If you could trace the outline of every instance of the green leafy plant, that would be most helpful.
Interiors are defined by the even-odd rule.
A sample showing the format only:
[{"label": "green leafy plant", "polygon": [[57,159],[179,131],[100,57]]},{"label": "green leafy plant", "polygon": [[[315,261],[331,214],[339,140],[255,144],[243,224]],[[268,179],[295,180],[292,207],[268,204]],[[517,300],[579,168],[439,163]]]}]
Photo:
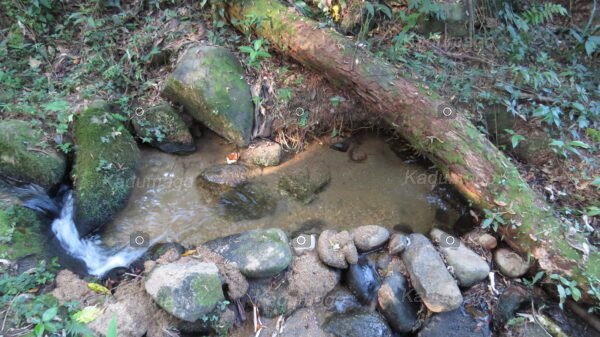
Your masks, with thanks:
[{"label": "green leafy plant", "polygon": [[251,46],[240,46],[239,49],[242,52],[248,55],[246,61],[249,66],[256,68],[260,68],[261,62],[265,59],[271,57],[267,50],[265,40],[261,38],[254,40]]},{"label": "green leafy plant", "polygon": [[578,283],[576,281],[572,281],[560,275],[556,274],[551,274],[550,279],[558,281],[557,285],[557,289],[559,296],[559,301],[560,299],[559,305],[562,310],[564,303],[569,296],[573,298],[574,301],[578,301],[581,297],[581,293],[577,286]]},{"label": "green leafy plant", "polygon": [[481,224],[482,228],[487,229],[487,228],[491,228],[495,231],[497,231],[500,225],[506,225],[506,221],[503,217],[503,213],[499,212],[495,212],[487,209],[483,209],[485,217]]},{"label": "green leafy plant", "polygon": [[514,131],[509,129],[505,129],[505,132],[511,135],[511,144],[513,149],[514,149],[518,146],[520,142],[526,139],[527,138],[523,136],[514,132]]}]

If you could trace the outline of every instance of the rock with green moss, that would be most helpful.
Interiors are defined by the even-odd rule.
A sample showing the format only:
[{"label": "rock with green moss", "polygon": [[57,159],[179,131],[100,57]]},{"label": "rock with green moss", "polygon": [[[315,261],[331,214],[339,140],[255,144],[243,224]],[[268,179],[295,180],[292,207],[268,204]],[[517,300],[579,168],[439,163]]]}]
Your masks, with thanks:
[{"label": "rock with green moss", "polygon": [[218,305],[225,300],[218,268],[215,264],[200,262],[190,258],[182,258],[176,262],[156,267],[145,280],[145,290],[163,310],[182,320],[192,322],[207,318],[213,314]]},{"label": "rock with green moss", "polygon": [[254,108],[250,88],[244,78],[244,71],[239,62],[229,50],[223,47],[205,46],[189,48],[182,57],[173,73],[167,79],[163,94],[168,98],[183,105],[188,113],[221,136],[240,146],[248,145],[250,139],[254,120]]},{"label": "rock with green moss", "polygon": [[317,194],[321,192],[328,184],[331,178],[329,172],[320,172],[312,173],[308,170],[300,170],[300,171],[281,177],[278,185],[280,190],[290,195],[294,198],[303,203],[307,204],[311,202],[315,199]]},{"label": "rock with green moss", "polygon": [[104,103],[96,103],[83,111],[75,123],[76,161],[75,159],[74,176],[75,219],[80,235],[86,235],[96,230],[111,220],[115,214],[125,207],[126,203],[134,184],[136,167],[140,157],[137,145],[134,139],[115,116],[109,111]]},{"label": "rock with green moss", "polygon": [[196,146],[193,138],[183,119],[179,115],[168,103],[162,103],[146,110],[142,113],[136,113],[132,121],[135,131],[138,137],[164,152],[179,154],[188,154],[196,151]]},{"label": "rock with green moss", "polygon": [[45,244],[47,239],[43,232],[43,224],[38,218],[36,213],[30,209],[0,201],[0,258],[4,258],[13,261],[17,261],[27,256],[39,256],[43,254]]},{"label": "rock with green moss", "polygon": [[226,218],[232,221],[253,220],[259,219],[272,213],[276,206],[276,201],[271,195],[267,189],[256,183],[248,183],[228,190],[221,194],[219,199],[223,214]]},{"label": "rock with green moss", "polygon": [[289,246],[287,236],[282,230],[273,228],[271,229],[261,229],[249,231],[214,240],[206,243],[207,247],[237,265],[241,273],[250,278],[260,278],[269,277],[279,273],[288,267],[292,258],[291,250]]},{"label": "rock with green moss", "polygon": [[66,168],[66,159],[45,143],[43,131],[34,129],[28,122],[17,120],[5,120],[0,122],[0,176],[6,176],[27,183],[34,183],[48,189],[61,182],[65,174]]}]

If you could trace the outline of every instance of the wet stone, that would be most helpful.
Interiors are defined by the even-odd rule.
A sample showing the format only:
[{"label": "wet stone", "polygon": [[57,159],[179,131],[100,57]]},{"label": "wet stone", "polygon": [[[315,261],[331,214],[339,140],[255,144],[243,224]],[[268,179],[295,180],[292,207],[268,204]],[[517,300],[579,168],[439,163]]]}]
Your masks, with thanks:
[{"label": "wet stone", "polygon": [[392,255],[402,253],[410,243],[410,241],[406,235],[397,233],[395,233],[391,235],[388,247],[389,253],[390,254]]},{"label": "wet stone", "polygon": [[346,269],[349,264],[357,263],[358,259],[358,254],[351,236],[347,231],[337,232],[333,230],[325,230],[320,235],[317,244],[317,250],[320,258],[325,264],[338,269]]},{"label": "wet stone", "polygon": [[259,278],[272,276],[282,271],[288,267],[292,259],[292,255],[286,234],[282,230],[273,228],[271,229],[261,229],[248,231],[217,239],[210,241],[205,244],[208,248],[219,254],[229,261],[237,265],[239,269],[246,277]]},{"label": "wet stone", "polygon": [[384,281],[378,292],[378,305],[379,309],[387,320],[393,330],[404,333],[412,331],[416,326],[418,322],[416,313],[418,306],[410,300],[408,284],[407,280],[399,273],[391,273],[391,275],[387,276]]},{"label": "wet stone", "polygon": [[361,251],[368,251],[381,246],[387,241],[390,235],[388,230],[383,227],[375,225],[367,225],[365,226],[361,226],[353,230],[352,233],[355,245]]},{"label": "wet stone", "polygon": [[356,309],[342,314],[334,314],[329,317],[328,318],[323,325],[323,330],[338,337],[392,337],[392,332],[384,318],[376,312],[365,309]]},{"label": "wet stone", "polygon": [[429,318],[422,329],[418,332],[418,337],[490,337],[491,335],[488,327],[484,324],[479,324],[478,321],[466,313],[461,309],[435,314]]},{"label": "wet stone", "polygon": [[224,164],[217,164],[206,169],[197,177],[197,184],[211,191],[219,192],[225,190],[229,187],[235,187],[244,183],[247,181],[247,170],[245,166],[234,164],[230,165]]},{"label": "wet stone", "polygon": [[382,283],[379,275],[376,270],[374,263],[365,256],[361,256],[358,261],[358,263],[350,265],[346,272],[345,279],[348,288],[364,305],[368,305],[374,302],[377,298],[377,292]]},{"label": "wet stone", "polygon": [[268,191],[263,187],[253,183],[241,185],[226,191],[220,197],[220,203],[224,216],[232,221],[251,220],[259,219],[272,213],[276,207],[276,203]]}]

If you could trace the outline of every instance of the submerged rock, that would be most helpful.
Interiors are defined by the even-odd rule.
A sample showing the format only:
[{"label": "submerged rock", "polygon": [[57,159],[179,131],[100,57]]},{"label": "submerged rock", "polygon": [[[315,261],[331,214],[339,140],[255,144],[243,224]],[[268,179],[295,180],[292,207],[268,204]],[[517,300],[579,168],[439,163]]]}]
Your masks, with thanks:
[{"label": "submerged rock", "polygon": [[341,337],[391,337],[392,333],[385,319],[375,312],[365,309],[357,309],[341,314],[334,314],[327,319],[323,325],[323,330],[336,336]]},{"label": "submerged rock", "polygon": [[218,164],[209,167],[203,171],[197,178],[197,184],[213,192],[221,192],[231,187],[235,187],[246,183],[248,178],[248,171],[245,166],[236,164],[229,165],[225,164]]},{"label": "submerged rock", "polygon": [[381,285],[381,279],[375,268],[375,264],[364,255],[359,258],[358,263],[350,265],[345,275],[345,280],[349,290],[365,305],[371,305],[377,298],[377,293]]},{"label": "submerged rock", "polygon": [[262,166],[275,166],[279,165],[281,160],[282,154],[282,150],[281,145],[275,142],[268,140],[259,140],[249,145],[249,147],[242,152],[241,159],[252,164]]},{"label": "submerged rock", "polygon": [[389,231],[385,228],[380,226],[374,225],[367,225],[356,228],[351,232],[356,246],[360,251],[366,251],[374,249],[379,247],[383,245],[388,239],[390,235]]},{"label": "submerged rock", "polygon": [[292,255],[286,234],[282,230],[273,228],[271,229],[260,229],[248,231],[207,242],[206,246],[231,262],[236,264],[241,272],[247,277],[256,278],[270,277],[282,271],[288,267],[292,259]]},{"label": "submerged rock", "polygon": [[490,337],[491,335],[489,327],[484,324],[480,324],[471,316],[465,313],[460,308],[449,312],[439,313],[434,315],[429,318],[422,329],[418,332],[418,337]]},{"label": "submerged rock", "polygon": [[3,176],[15,179],[23,183],[33,183],[48,189],[56,185],[61,182],[65,175],[66,169],[66,161],[64,157],[47,144],[42,131],[34,128],[27,122],[19,120],[4,120],[0,122],[0,176]]},{"label": "submerged rock", "polygon": [[450,311],[458,308],[462,304],[463,298],[455,279],[450,274],[441,258],[430,241],[423,234],[411,234],[409,238],[411,242],[402,255],[404,263],[410,275],[411,282],[417,292],[429,310],[436,312],[441,312]]},{"label": "submerged rock", "polygon": [[508,277],[513,278],[517,278],[522,276],[530,269],[530,264],[525,261],[522,257],[513,251],[504,248],[500,248],[495,251],[494,256],[494,261],[501,273]]},{"label": "submerged rock", "polygon": [[304,170],[282,177],[279,181],[279,188],[301,202],[307,204],[311,202],[315,199],[317,194],[321,192],[327,185],[330,181],[331,178],[329,174],[330,173],[320,172],[316,174],[311,174],[308,170]]},{"label": "submerged rock", "polygon": [[339,233],[333,230],[325,230],[320,235],[317,244],[317,250],[320,258],[325,264],[338,269],[346,269],[349,264],[354,264],[358,262],[358,254],[351,236],[346,230]]},{"label": "submerged rock", "polygon": [[336,270],[329,268],[320,261],[316,253],[312,252],[308,252],[298,257],[294,257],[289,272],[283,273],[272,278],[255,279],[249,280],[250,284],[248,295],[261,309],[261,315],[268,317],[275,317],[281,315],[286,315],[301,307],[308,307],[325,301],[330,298],[328,294],[336,287],[340,279],[340,272]]},{"label": "submerged rock", "polygon": [[198,263],[191,259],[182,258],[176,262],[164,265],[160,265],[153,269],[145,282],[145,288],[147,292],[160,307],[174,316],[185,321],[193,322],[212,312],[218,304],[225,300],[218,269],[214,263]]},{"label": "submerged rock", "polygon": [[139,151],[133,138],[123,127],[121,123],[113,117],[104,103],[97,103],[84,110],[75,123],[75,143],[74,190],[75,222],[81,237],[98,229],[112,219],[114,215],[125,207],[135,181],[135,170],[140,157]]},{"label": "submerged rock", "polygon": [[249,143],[254,121],[254,108],[249,85],[244,80],[244,70],[234,55],[227,48],[212,46],[197,46],[189,49],[183,54],[174,71],[166,81],[163,94],[168,98],[183,105],[186,111],[196,119],[218,134],[239,146],[244,146]]},{"label": "submerged rock", "polygon": [[183,119],[179,115],[168,103],[162,103],[146,110],[141,113],[136,113],[132,121],[136,133],[143,141],[147,141],[153,146],[164,152],[178,154],[188,154],[196,151],[196,146],[193,138]]},{"label": "submerged rock", "polygon": [[407,280],[400,273],[394,272],[387,276],[378,291],[378,305],[379,309],[386,318],[392,329],[398,332],[404,333],[412,331],[416,326],[418,322],[417,315],[417,306],[410,300],[408,284]]},{"label": "submerged rock", "polygon": [[275,209],[276,203],[268,191],[264,188],[254,183],[249,183],[231,189],[223,193],[220,197],[220,204],[223,209],[225,217],[234,221],[249,220],[259,219],[272,213]]},{"label": "submerged rock", "polygon": [[439,243],[439,248],[446,260],[449,266],[452,267],[454,274],[462,287],[470,287],[487,278],[490,271],[489,265],[477,254],[462,243],[459,238],[454,238],[455,245],[449,245],[442,241],[450,237],[450,235],[434,227],[429,234],[433,240]]}]

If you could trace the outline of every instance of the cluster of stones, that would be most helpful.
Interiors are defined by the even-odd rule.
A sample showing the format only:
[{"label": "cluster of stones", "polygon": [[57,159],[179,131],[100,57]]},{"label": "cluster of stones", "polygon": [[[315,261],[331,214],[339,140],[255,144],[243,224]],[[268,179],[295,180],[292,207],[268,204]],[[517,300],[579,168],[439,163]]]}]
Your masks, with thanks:
[{"label": "cluster of stones", "polygon": [[[478,328],[477,319],[463,313],[461,290],[473,286],[487,278],[490,271],[488,262],[459,240],[452,246],[439,243],[451,236],[438,229],[431,230],[430,235],[392,233],[382,226],[368,225],[349,231],[324,230],[312,248],[293,244],[281,229],[257,229],[210,241],[190,251],[176,244],[164,244],[149,251],[144,265],[146,275],[137,292],[135,300],[122,301],[116,296],[92,328],[101,334],[110,320],[104,316],[118,316],[122,336],[152,336],[157,322],[136,324],[127,321],[132,317],[139,320],[141,315],[121,314],[130,311],[141,312],[148,317],[161,317],[162,322],[183,332],[192,333],[229,330],[229,336],[243,336],[243,330],[232,329],[241,310],[258,309],[266,330],[258,336],[269,336],[276,328],[278,317],[284,317],[286,323],[280,336],[348,336],[365,337],[392,336],[396,333],[418,333],[419,337],[442,336],[489,336],[488,330]],[[503,248],[495,250],[495,261],[501,272],[507,276],[516,277],[527,271],[528,265],[515,253]],[[492,248],[496,246],[495,238],[487,234],[472,234],[467,239],[481,247]],[[434,314],[423,320],[423,306]]]}]

